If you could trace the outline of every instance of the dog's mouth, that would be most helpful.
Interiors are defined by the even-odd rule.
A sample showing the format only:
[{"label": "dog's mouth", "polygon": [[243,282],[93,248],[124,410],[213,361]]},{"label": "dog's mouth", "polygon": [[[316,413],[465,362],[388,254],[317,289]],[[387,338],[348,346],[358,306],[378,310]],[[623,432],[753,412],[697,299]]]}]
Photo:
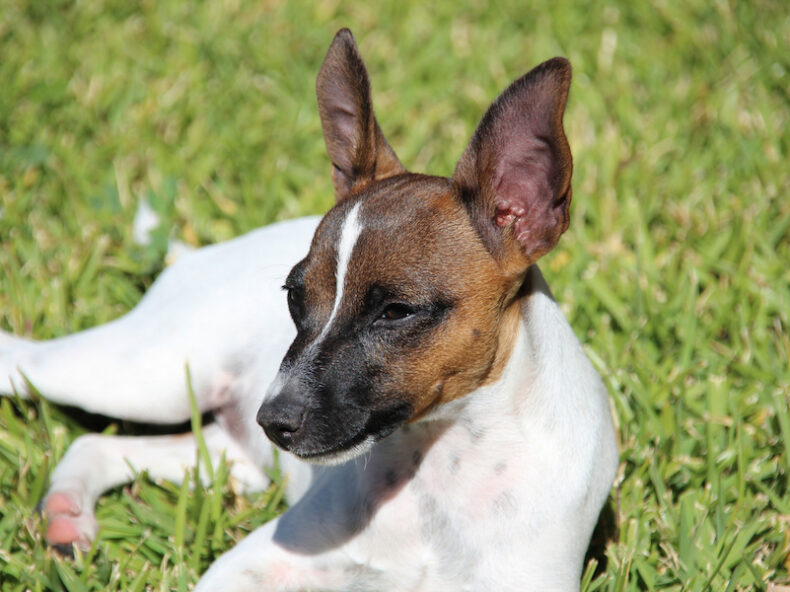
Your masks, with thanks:
[{"label": "dog's mouth", "polygon": [[[284,446],[270,438],[275,444],[305,461],[317,464],[330,465],[340,464],[366,453],[377,442],[385,438],[408,421],[412,411],[411,405],[402,402],[389,408],[367,413],[366,421],[341,420],[343,418],[333,418],[334,430],[329,426],[326,417],[321,421],[311,421],[309,416],[291,442]],[[339,433],[331,434],[339,427],[347,429],[355,424],[361,427],[351,436]]]},{"label": "dog's mouth", "polygon": [[325,465],[329,466],[342,464],[364,454],[371,449],[373,445],[378,440],[372,436],[368,435],[358,442],[347,447],[341,447],[335,450],[331,450],[322,452],[300,452],[296,450],[290,451],[303,460],[316,464]]}]

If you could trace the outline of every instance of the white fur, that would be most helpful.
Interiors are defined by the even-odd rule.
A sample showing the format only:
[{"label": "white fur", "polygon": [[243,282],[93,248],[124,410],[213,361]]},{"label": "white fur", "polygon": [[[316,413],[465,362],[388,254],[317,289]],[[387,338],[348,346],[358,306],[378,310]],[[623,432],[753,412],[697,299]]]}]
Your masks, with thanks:
[{"label": "white fur", "polygon": [[[197,591],[403,591],[578,590],[583,556],[598,512],[609,491],[617,465],[617,451],[606,391],[550,293],[536,265],[528,271],[533,293],[524,298],[516,346],[501,378],[373,445],[365,455],[336,466],[310,468],[286,454],[280,455],[283,468],[289,475],[290,511],[259,529],[215,562],[198,584]],[[189,417],[184,365],[188,365],[201,410],[214,409],[219,421],[206,432],[211,455],[217,459],[223,450],[233,462],[233,475],[242,489],[255,490],[267,484],[262,468],[271,461],[271,447],[254,421],[264,385],[271,381],[294,333],[279,288],[290,268],[306,251],[317,219],[307,219],[268,227],[231,242],[192,253],[167,270],[135,309],[117,321],[92,330],[48,342],[33,342],[0,334],[0,390],[28,393],[23,374],[47,399],[122,418],[152,422],[177,422]],[[56,494],[69,496],[79,513],[53,516],[79,528],[87,541],[94,535],[93,506],[99,493],[132,477],[131,468],[175,481],[196,458],[194,439],[166,436],[146,439],[90,436],[77,439],[54,473],[48,501]],[[359,227],[350,214],[344,226],[338,256],[338,301]]]},{"label": "white fur", "polygon": [[[548,290],[536,265],[530,271],[535,292],[524,303],[518,339],[502,379],[446,406],[442,413],[400,430],[373,446],[368,455],[322,471],[304,497],[286,515],[262,528],[218,560],[200,582],[197,590],[361,590],[398,591],[577,590],[588,539],[616,472],[617,450],[605,389]],[[380,505],[368,523],[354,526],[359,509],[378,499],[375,491],[384,471],[408,471],[415,450],[424,456],[414,476]],[[337,537],[339,544],[314,542]]]},{"label": "white fur", "polygon": [[148,201],[143,196],[138,203],[138,207],[133,220],[132,233],[134,242],[139,245],[144,246],[150,245],[152,238],[152,233],[160,225],[160,218]]},{"label": "white fur", "polygon": [[329,317],[320,334],[315,340],[315,344],[320,343],[328,332],[336,316],[342,302],[346,276],[353,251],[363,227],[359,220],[360,202],[357,202],[347,215],[343,223],[339,240],[336,249],[337,256],[336,279],[336,291],[332,310]]}]

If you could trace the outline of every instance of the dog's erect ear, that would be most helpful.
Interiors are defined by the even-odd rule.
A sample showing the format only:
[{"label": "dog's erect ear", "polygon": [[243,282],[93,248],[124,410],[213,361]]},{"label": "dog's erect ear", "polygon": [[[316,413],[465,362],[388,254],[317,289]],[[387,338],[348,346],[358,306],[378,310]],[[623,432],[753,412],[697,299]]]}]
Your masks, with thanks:
[{"label": "dog's erect ear", "polygon": [[555,58],[540,65],[513,83],[491,106],[479,124],[453,175],[469,213],[483,241],[507,273],[520,273],[541,256],[551,250],[568,226],[571,189],[572,158],[562,122],[571,76],[570,63],[563,58]]},{"label": "dog's erect ear", "polygon": [[327,149],[333,165],[332,177],[336,192],[337,202],[341,201],[369,182],[406,172],[384,137],[375,118],[372,105],[370,85],[366,69],[350,31],[344,28],[337,33],[328,51],[317,77],[316,90],[319,110]]}]

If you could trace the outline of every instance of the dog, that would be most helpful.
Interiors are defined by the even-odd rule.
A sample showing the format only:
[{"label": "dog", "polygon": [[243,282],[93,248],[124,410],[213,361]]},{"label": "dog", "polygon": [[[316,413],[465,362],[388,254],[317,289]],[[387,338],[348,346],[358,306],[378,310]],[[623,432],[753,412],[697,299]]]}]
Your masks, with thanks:
[{"label": "dog", "polygon": [[[570,83],[570,64],[563,58],[550,59],[514,82],[487,110],[450,178],[408,173],[384,137],[373,112],[368,75],[350,30],[336,34],[317,77],[317,98],[337,202],[325,216],[276,224],[187,255],[165,271],[132,312],[103,326],[43,343],[0,334],[0,374],[5,392],[29,396],[33,387],[50,401],[137,422],[174,423],[190,418],[185,363],[198,408],[216,418],[203,432],[212,461],[226,455],[235,482],[248,492],[266,487],[273,442],[281,450],[281,469],[288,474],[289,511],[257,530],[213,563],[197,585],[197,591],[386,591],[577,590],[590,537],[615,476],[619,455],[606,390],[551,294],[535,262],[554,247],[569,224],[572,160],[562,121]],[[88,434],[75,440],[54,472],[43,505],[50,544],[87,546],[97,533],[92,507],[101,493],[133,478],[135,470],[178,482],[197,460],[194,436],[125,437]]]}]

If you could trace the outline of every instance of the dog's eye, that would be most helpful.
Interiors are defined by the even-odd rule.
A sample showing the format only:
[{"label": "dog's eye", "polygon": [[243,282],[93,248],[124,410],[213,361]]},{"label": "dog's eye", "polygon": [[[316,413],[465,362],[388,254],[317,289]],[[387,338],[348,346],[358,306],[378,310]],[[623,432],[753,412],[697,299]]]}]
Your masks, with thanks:
[{"label": "dog's eye", "polygon": [[400,303],[393,303],[385,307],[378,318],[381,321],[389,322],[401,320],[411,316],[414,312],[412,308],[407,305]]},{"label": "dog's eye", "polygon": [[301,288],[284,286],[284,288],[287,292],[287,300],[289,311],[294,322],[298,323],[300,318],[302,317],[303,309],[303,300],[304,296]]}]

